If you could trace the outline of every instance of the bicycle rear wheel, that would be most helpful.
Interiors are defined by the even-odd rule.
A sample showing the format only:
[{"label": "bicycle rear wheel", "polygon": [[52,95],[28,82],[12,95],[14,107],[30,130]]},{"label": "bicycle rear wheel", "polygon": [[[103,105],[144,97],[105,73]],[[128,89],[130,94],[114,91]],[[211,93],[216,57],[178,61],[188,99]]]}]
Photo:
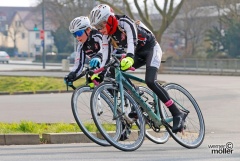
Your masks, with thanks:
[{"label": "bicycle rear wheel", "polygon": [[[89,139],[98,144],[102,146],[106,146],[110,145],[104,138],[97,135],[96,130],[97,132],[97,127],[96,127],[94,122],[92,118],[90,106],[90,100],[93,89],[92,89],[88,86],[80,86],[82,87],[78,87],[74,92],[72,96],[71,103],[72,108],[72,112],[76,121],[78,125],[82,131]],[[92,132],[89,131],[91,130]]]},{"label": "bicycle rear wheel", "polygon": [[[165,127],[165,126],[158,127],[154,127],[154,124],[148,116],[146,112],[143,112],[143,116],[145,117],[146,127],[145,125],[146,133],[146,137],[153,142],[157,144],[163,144],[167,142],[170,136],[168,132]],[[152,106],[152,110],[155,111],[155,102],[153,96],[153,91],[152,91],[148,88],[147,87],[139,86],[139,92],[143,100],[147,103]],[[158,107],[159,108],[160,104]]]},{"label": "bicycle rear wheel", "polygon": [[[127,151],[132,151],[138,149],[142,145],[145,135],[145,121],[142,115],[141,111],[138,107],[136,103],[130,95],[124,90],[124,101],[125,99],[124,108],[124,114],[120,107],[122,102],[120,100],[117,96],[118,90],[112,83],[103,83],[98,86],[93,92],[91,99],[91,108],[94,121],[100,132],[109,143],[115,147],[120,150]],[[132,108],[137,112],[137,118],[133,119],[129,118],[128,115]],[[117,117],[115,117],[114,112],[114,97],[117,102]],[[139,122],[138,124],[135,122]]]},{"label": "bicycle rear wheel", "polygon": [[[164,88],[175,103],[178,108],[184,111],[188,111],[189,112],[186,118],[185,122],[185,126],[183,130],[183,132],[173,133],[170,127],[166,126],[166,128],[175,141],[179,143],[181,145],[185,147],[190,149],[199,147],[202,143],[204,139],[205,133],[205,128],[204,119],[200,109],[197,103],[193,97],[186,89],[179,85],[174,83],[168,83],[163,86]],[[167,119],[165,118],[170,118],[172,117],[169,111],[166,106],[162,103],[161,110],[161,117]],[[170,125],[172,124],[171,122]]]}]

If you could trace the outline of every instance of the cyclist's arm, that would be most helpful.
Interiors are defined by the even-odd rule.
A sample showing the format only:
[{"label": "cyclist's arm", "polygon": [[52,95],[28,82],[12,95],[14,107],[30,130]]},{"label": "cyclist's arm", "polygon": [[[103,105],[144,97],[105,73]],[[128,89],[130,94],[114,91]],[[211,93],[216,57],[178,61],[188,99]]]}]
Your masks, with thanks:
[{"label": "cyclist's arm", "polygon": [[73,72],[77,75],[75,76],[79,76],[81,73],[83,69],[84,65],[85,58],[85,54],[83,50],[82,49],[82,44],[79,44],[77,48],[77,53],[76,53],[74,65],[72,69],[71,68],[71,72]]},{"label": "cyclist's arm", "polygon": [[109,37],[105,35],[104,34],[102,38],[103,43],[102,41],[102,47],[99,52],[102,56],[102,62],[100,67],[102,67],[106,65],[106,63],[110,60],[110,56],[112,55],[110,55],[113,49],[111,43],[110,45]]},{"label": "cyclist's arm", "polygon": [[127,37],[127,51],[125,52],[133,54],[135,53],[135,49],[137,44],[137,31],[135,23],[133,21],[126,17],[122,18],[121,17],[120,22],[119,20],[121,26],[122,26],[126,33]]},{"label": "cyclist's arm", "polygon": [[99,48],[99,50],[95,53],[96,54],[91,57],[92,58],[99,58],[101,61],[101,63],[103,58],[102,57],[102,41],[103,43],[102,39],[102,35],[99,33],[95,33],[97,34],[93,35],[94,40],[97,44],[98,42]]}]

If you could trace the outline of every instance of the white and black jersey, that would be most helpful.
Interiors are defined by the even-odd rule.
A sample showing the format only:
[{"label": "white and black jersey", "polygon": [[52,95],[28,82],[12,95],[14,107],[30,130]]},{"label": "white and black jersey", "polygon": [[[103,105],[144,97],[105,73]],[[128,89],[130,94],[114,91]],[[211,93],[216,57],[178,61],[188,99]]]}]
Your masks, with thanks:
[{"label": "white and black jersey", "polygon": [[[102,46],[102,37],[101,33],[99,33],[96,29],[92,29],[90,33],[86,42],[84,43],[80,43],[79,41],[77,48],[77,53],[75,57],[75,62],[73,67],[71,71],[76,73],[76,76],[80,75],[83,69],[86,57],[92,58],[98,53]],[[102,59],[101,55],[97,56],[101,59]]]},{"label": "white and black jersey", "polygon": [[116,43],[118,47],[119,48],[124,48],[126,49],[126,53],[134,54],[138,54],[139,49],[140,50],[147,50],[155,45],[156,43],[155,37],[149,30],[139,26],[135,24],[135,22],[127,16],[125,15],[115,15],[118,20],[118,25],[119,25],[116,31],[113,35],[109,36],[110,35],[103,35],[103,47],[101,52],[99,53],[111,53],[111,47],[108,46],[112,44],[112,42],[111,44],[112,38]]}]

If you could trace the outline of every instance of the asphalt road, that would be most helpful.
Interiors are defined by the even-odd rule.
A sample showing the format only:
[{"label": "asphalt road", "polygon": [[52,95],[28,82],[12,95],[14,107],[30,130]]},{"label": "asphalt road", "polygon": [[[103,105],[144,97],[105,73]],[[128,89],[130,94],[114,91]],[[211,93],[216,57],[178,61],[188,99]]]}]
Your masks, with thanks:
[{"label": "asphalt road", "polygon": [[[212,76],[190,75],[158,75],[158,79],[168,82],[174,82],[180,84],[187,89],[195,98],[200,106],[205,120],[206,130],[206,134],[204,142],[199,148],[192,150],[186,149],[177,144],[171,139],[165,145],[157,145],[147,141],[143,144],[141,148],[136,151],[129,153],[122,152],[112,147],[102,147],[90,143],[86,144],[46,145],[22,146],[6,146],[0,147],[0,161],[31,160],[37,161],[40,160],[50,161],[57,160],[205,160],[213,160],[240,161],[240,141],[239,136],[240,130],[239,126],[240,118],[239,116],[240,110],[239,106],[240,102],[240,77],[230,76]],[[6,95],[0,96],[0,122],[17,122],[21,120],[29,120],[37,122],[74,122],[70,105],[71,93],[64,93],[62,94],[46,94],[24,95]],[[232,154],[212,154],[212,150],[219,149],[216,147],[229,145],[230,141],[232,144]],[[41,75],[48,74],[43,71]],[[62,74],[60,71],[56,75]],[[210,148],[210,146],[215,146],[215,148]],[[144,75],[138,75],[140,78]]]},{"label": "asphalt road", "polygon": [[166,143],[162,145],[158,145],[153,143],[149,141],[145,141],[141,147],[137,150],[132,152],[126,152],[120,151],[112,147],[102,147],[93,143],[70,144],[34,145],[22,145],[14,146],[16,145],[0,147],[0,160],[3,161],[124,161],[189,161],[239,161],[240,155],[239,144],[235,143],[233,145],[233,150],[231,154],[212,154],[212,149],[208,146],[214,145],[218,145],[225,146],[226,144],[227,135],[223,134],[217,137],[212,134],[208,134],[205,138],[205,140],[199,148],[195,149],[187,149],[179,145],[171,139]]}]

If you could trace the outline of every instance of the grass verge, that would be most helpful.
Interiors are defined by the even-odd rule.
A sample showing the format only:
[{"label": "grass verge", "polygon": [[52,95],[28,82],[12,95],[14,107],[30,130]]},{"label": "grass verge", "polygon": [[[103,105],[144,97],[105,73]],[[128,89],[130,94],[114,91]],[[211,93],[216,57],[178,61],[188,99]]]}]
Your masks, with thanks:
[{"label": "grass verge", "polygon": [[[74,132],[79,132],[81,131],[77,124],[71,123],[73,124],[63,123],[55,123],[51,124],[45,123],[37,123],[30,121],[21,121],[18,123],[0,123],[0,134],[4,134],[25,133],[30,133],[42,135],[44,133],[55,133]],[[89,127],[91,127],[90,124]]]},{"label": "grass verge", "polygon": [[[31,77],[5,76],[1,76],[0,79],[0,91],[3,92],[9,92],[10,94],[16,92],[32,92],[41,91],[62,90],[66,90],[66,86],[63,80],[63,78],[43,77]],[[78,87],[79,86],[84,84],[86,79],[82,78],[74,82],[74,86]]]},{"label": "grass verge", "polygon": [[[43,77],[31,77],[13,76],[1,76],[0,79],[0,92],[7,92],[11,94],[12,94],[15,92],[31,92],[36,93],[36,91],[52,91],[50,90],[57,91],[64,91],[66,90],[66,86],[63,80],[63,78]],[[85,84],[86,81],[85,78],[82,78],[74,82],[74,86],[77,87],[78,87]],[[133,81],[134,84],[139,85],[144,85],[144,84],[137,82]],[[69,90],[73,90],[70,88],[69,86]]]},{"label": "grass verge", "polygon": [[[51,123],[53,124],[45,123],[37,123],[30,121],[21,121],[18,123],[6,123],[0,122],[0,134],[8,134],[26,133],[39,134],[40,136],[44,133],[60,133],[77,132],[81,132],[81,130],[77,124],[75,123]],[[88,123],[86,124],[85,125],[86,129],[91,132],[98,132],[98,130],[94,123]],[[116,126],[114,125],[109,125],[107,124],[103,126],[109,131],[114,131]]]}]

